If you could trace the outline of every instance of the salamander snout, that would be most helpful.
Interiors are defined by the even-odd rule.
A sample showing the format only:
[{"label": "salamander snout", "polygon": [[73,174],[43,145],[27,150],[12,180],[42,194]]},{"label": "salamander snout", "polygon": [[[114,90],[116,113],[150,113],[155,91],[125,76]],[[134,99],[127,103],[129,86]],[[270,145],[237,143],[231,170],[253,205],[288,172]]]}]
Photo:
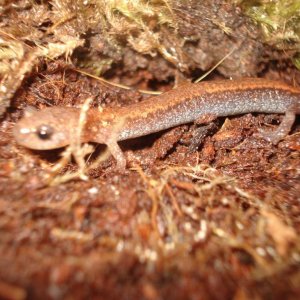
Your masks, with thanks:
[{"label": "salamander snout", "polygon": [[17,143],[28,148],[38,150],[48,150],[63,147],[70,143],[70,128],[73,128],[72,119],[72,113],[66,115],[62,115],[61,112],[62,108],[52,107],[54,108],[47,108],[43,110],[27,113],[25,115],[15,126],[13,132],[15,138]]}]

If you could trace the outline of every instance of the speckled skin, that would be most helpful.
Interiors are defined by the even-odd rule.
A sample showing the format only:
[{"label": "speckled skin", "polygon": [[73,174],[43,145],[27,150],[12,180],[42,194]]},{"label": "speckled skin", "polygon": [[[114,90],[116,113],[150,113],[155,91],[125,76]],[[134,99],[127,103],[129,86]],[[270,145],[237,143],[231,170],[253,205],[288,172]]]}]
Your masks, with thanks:
[{"label": "speckled skin", "polygon": [[[81,142],[91,141],[106,144],[117,161],[119,168],[124,169],[126,165],[126,161],[117,141],[143,136],[179,125],[196,121],[200,124],[221,116],[235,115],[253,112],[270,113],[286,113],[286,116],[276,131],[271,134],[261,133],[262,137],[272,142],[276,143],[288,133],[295,119],[295,114],[300,114],[300,90],[280,82],[261,79],[244,79],[232,81],[226,80],[184,85],[158,96],[149,98],[142,102],[125,107],[112,109],[106,109],[102,112],[96,109],[90,109],[87,114],[84,129],[81,135]],[[70,143],[79,119],[80,109],[72,108],[52,107],[30,114],[18,122],[14,130],[14,134],[18,143],[29,148],[43,150],[62,147]],[[37,134],[37,128],[42,125],[50,126],[52,134],[49,139],[40,139]]]}]

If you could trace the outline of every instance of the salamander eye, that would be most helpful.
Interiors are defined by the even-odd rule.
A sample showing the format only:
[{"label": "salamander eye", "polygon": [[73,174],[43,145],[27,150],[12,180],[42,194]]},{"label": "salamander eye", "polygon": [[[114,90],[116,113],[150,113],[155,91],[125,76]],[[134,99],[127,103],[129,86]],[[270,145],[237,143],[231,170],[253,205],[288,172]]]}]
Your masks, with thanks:
[{"label": "salamander eye", "polygon": [[50,139],[54,131],[52,127],[48,125],[41,125],[37,128],[37,132],[36,132],[39,138],[43,140],[47,140]]}]

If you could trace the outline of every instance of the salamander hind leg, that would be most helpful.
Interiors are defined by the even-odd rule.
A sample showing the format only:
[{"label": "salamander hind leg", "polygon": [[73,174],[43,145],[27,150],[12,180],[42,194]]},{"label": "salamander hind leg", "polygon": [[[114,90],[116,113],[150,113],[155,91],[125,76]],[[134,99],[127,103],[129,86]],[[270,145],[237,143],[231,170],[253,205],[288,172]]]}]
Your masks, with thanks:
[{"label": "salamander hind leg", "polygon": [[281,123],[275,131],[271,132],[263,130],[260,130],[260,131],[256,136],[260,137],[274,144],[276,144],[286,136],[287,136],[291,129],[294,123],[296,116],[297,113],[299,113],[296,106],[294,105],[289,108],[288,109],[285,114]]},{"label": "salamander hind leg", "polygon": [[117,168],[122,172],[124,172],[126,167],[126,160],[124,155],[120,147],[117,142],[118,141],[112,140],[111,140],[107,142],[107,146],[111,153],[114,158],[116,159],[117,163]]}]

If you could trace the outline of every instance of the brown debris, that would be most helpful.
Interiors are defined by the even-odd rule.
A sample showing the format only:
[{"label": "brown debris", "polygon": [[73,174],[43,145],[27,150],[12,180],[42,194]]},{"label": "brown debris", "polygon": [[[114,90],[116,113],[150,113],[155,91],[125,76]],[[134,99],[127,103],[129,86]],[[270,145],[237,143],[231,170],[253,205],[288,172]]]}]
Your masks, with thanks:
[{"label": "brown debris", "polygon": [[280,218],[273,213],[266,210],[262,210],[262,214],[266,219],[266,229],[267,233],[271,236],[275,243],[275,246],[280,256],[286,256],[288,253],[291,245],[295,243],[298,239],[296,231],[290,226],[288,226],[282,222]]}]

